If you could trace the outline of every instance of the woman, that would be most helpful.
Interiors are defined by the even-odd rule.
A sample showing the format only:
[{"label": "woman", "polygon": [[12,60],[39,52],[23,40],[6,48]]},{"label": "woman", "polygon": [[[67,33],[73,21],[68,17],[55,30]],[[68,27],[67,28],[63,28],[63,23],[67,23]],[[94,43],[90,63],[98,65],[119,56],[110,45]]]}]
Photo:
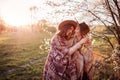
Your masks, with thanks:
[{"label": "woman", "polygon": [[86,37],[82,39],[74,45],[71,47],[69,46],[69,42],[68,42],[72,35],[74,31],[78,24],[78,23],[72,20],[67,20],[65,21],[64,21],[61,23],[60,24],[58,27],[59,32],[56,34],[55,35],[52,40],[51,43],[51,48],[46,61],[44,68],[43,76],[43,80],[71,80],[69,76],[67,76],[68,74],[66,73],[66,69],[69,63],[69,56],[71,56],[81,45],[82,44],[86,42],[87,40],[87,38]]},{"label": "woman", "polygon": [[[90,39],[89,39],[85,42],[87,43],[85,43],[76,51],[75,52],[72,56],[71,61],[69,65],[70,67],[72,63],[76,63],[77,72],[77,76],[78,80],[92,80],[93,70],[93,66],[92,68],[93,62],[93,58],[92,47]],[[70,42],[74,44],[75,44],[83,38],[85,37],[83,36],[87,36],[88,38],[87,34],[88,34],[90,30],[87,24],[83,22],[84,23],[80,23],[78,27],[76,28],[75,32],[75,36],[73,42]],[[68,70],[71,71],[73,70]],[[71,73],[70,71],[69,73]]]},{"label": "woman", "polygon": [[[83,54],[84,60],[84,69],[83,80],[93,80],[93,62],[94,58],[93,55],[92,44],[90,39],[88,39],[88,41],[83,45],[83,49],[81,49],[81,53]],[[88,34],[90,30],[87,24],[86,23],[82,23],[78,25],[80,25],[80,32],[82,36],[87,35],[88,35]]]}]

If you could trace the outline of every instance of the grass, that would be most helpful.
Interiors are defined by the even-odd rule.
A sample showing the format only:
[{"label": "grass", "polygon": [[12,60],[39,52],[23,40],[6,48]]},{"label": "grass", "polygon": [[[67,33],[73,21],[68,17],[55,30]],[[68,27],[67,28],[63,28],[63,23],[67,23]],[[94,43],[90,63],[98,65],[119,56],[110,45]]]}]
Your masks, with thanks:
[{"label": "grass", "polygon": [[[94,38],[95,42],[94,41],[93,47],[94,51],[99,51],[101,54],[106,55],[110,55],[111,51],[113,50],[110,44],[105,40],[101,38]],[[110,37],[110,41],[111,41],[113,45],[116,44],[115,38],[114,37]]]},{"label": "grass", "polygon": [[50,47],[44,44],[44,39],[48,39],[52,37],[53,36],[49,34],[44,32],[39,33],[37,32],[31,33],[30,31],[29,33],[23,32],[25,33],[19,32],[14,32],[12,33],[5,33],[0,35],[0,58],[0,80],[35,80],[33,79],[41,80],[42,76],[43,66],[45,62],[46,57],[48,53],[47,54],[48,50],[47,48],[46,51],[43,51],[46,49],[39,48],[39,46],[45,47],[49,47],[48,48]]}]

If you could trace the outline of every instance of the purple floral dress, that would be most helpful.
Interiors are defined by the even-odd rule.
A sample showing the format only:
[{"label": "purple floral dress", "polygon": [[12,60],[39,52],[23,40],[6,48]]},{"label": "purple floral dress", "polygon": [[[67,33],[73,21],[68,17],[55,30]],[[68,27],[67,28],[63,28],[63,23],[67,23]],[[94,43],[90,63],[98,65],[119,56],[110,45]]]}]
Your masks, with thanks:
[{"label": "purple floral dress", "polygon": [[[76,66],[73,62],[72,67],[73,68],[69,68],[71,67],[70,65],[68,69],[69,61],[68,55],[67,52],[68,54],[68,49],[69,47],[67,41],[56,34],[53,39],[51,43],[51,48],[49,53],[44,67],[43,76],[43,80],[71,80],[71,76],[69,74],[70,71],[68,70],[73,70],[74,67],[75,69],[73,72],[70,73],[74,76],[76,76],[76,69],[75,65]],[[75,78],[74,80],[76,80]]]}]

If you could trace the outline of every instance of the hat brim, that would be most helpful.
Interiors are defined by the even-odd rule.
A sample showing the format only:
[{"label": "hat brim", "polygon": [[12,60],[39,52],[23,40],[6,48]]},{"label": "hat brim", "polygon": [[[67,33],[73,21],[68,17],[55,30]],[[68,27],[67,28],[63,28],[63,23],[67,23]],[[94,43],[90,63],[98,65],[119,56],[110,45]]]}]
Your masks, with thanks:
[{"label": "hat brim", "polygon": [[74,28],[76,28],[78,24],[76,21],[72,20],[66,20],[62,22],[61,22],[58,27],[58,30],[61,30],[65,25],[69,24],[73,25]]}]

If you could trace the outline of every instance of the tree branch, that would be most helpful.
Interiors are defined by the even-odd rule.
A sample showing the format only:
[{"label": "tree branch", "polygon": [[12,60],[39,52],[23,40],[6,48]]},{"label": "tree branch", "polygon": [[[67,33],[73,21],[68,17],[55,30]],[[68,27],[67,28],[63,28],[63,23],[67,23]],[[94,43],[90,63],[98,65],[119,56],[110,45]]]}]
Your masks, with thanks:
[{"label": "tree branch", "polygon": [[[92,34],[98,37],[98,38],[102,38],[108,42],[113,50],[114,48],[113,44],[111,43],[111,41],[110,41],[109,37],[107,37],[105,34],[103,34],[104,35],[104,37],[100,35],[97,35],[96,33],[93,33],[91,32],[91,34]],[[105,37],[105,38],[104,38]]]},{"label": "tree branch", "polygon": [[115,30],[117,34],[117,41],[119,45],[120,43],[120,34],[119,33],[120,29],[117,24],[115,17],[110,5],[108,0],[105,0],[106,3],[111,14],[113,20],[115,24]]},{"label": "tree branch", "polygon": [[113,0],[116,6],[118,11],[118,15],[119,15],[117,18],[120,25],[120,8],[118,4],[118,1],[117,0]]},{"label": "tree branch", "polygon": [[104,22],[105,21],[100,20],[102,19],[100,18],[91,11],[89,10],[85,10],[88,11],[90,13],[103,23],[114,35],[118,42],[118,40],[117,36],[114,31],[107,26]]}]

